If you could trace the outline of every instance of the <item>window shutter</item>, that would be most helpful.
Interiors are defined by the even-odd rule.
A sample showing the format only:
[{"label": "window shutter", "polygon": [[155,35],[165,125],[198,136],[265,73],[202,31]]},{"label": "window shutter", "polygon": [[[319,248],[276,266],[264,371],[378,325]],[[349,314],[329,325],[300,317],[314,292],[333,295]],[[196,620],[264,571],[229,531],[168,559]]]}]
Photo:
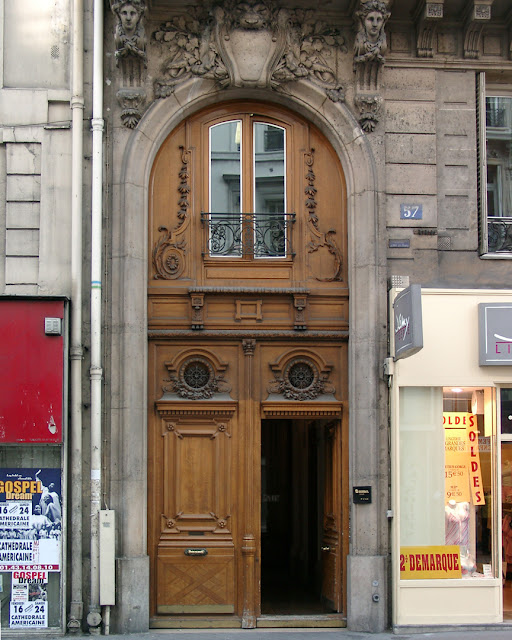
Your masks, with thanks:
[{"label": "window shutter", "polygon": [[476,99],[477,107],[476,112],[477,134],[477,170],[479,221],[479,250],[481,255],[488,253],[488,235],[487,212],[487,171],[486,148],[486,94],[485,73],[481,72],[476,74]]}]

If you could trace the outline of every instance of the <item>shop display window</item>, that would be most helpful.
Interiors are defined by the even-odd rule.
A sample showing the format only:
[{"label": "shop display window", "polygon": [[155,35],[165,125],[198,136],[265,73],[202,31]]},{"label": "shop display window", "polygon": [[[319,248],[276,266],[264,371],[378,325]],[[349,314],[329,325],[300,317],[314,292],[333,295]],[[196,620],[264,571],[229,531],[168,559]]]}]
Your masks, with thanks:
[{"label": "shop display window", "polygon": [[399,440],[400,456],[400,578],[405,579],[483,579],[496,577],[496,563],[493,557],[492,481],[493,475],[493,451],[495,447],[493,408],[493,390],[489,388],[474,388],[402,387],[400,391],[400,436]]}]

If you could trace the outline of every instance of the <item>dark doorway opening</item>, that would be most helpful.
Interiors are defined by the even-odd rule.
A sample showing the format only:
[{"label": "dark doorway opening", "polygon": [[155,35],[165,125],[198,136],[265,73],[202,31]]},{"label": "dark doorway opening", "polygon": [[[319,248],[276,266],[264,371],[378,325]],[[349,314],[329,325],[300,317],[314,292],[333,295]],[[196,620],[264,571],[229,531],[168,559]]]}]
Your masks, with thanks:
[{"label": "dark doorway opening", "polygon": [[326,455],[330,451],[326,441],[326,421],[298,420],[263,420],[261,435],[262,448],[261,457],[262,486],[261,541],[261,610],[263,615],[312,615],[332,613],[332,609],[322,597],[323,572],[322,544],[324,524],[324,502],[326,479]]}]

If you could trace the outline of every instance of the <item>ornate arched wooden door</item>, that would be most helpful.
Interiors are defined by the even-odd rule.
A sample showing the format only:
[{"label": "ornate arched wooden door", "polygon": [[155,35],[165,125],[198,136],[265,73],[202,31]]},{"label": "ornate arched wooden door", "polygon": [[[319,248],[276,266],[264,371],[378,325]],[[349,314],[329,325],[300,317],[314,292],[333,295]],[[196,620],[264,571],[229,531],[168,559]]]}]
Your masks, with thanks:
[{"label": "ornate arched wooden door", "polygon": [[153,626],[192,626],[207,618],[210,625],[251,627],[262,624],[280,610],[275,605],[281,579],[288,576],[288,590],[301,583],[315,592],[320,608],[343,621],[348,525],[346,468],[348,298],[346,259],[346,187],[339,159],[323,135],[302,118],[282,108],[258,102],[233,102],[214,106],[183,121],[167,138],[155,160],[150,180],[148,294],[149,357],[148,398],[148,544],[151,561],[151,605]]}]

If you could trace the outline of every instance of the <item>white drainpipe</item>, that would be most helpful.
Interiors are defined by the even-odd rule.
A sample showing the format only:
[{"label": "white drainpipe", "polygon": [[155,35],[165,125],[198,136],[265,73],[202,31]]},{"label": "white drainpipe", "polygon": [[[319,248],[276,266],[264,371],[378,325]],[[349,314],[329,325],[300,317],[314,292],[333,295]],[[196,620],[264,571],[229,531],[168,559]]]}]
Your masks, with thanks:
[{"label": "white drainpipe", "polygon": [[71,109],[72,117],[72,153],[71,214],[72,226],[71,249],[71,316],[70,339],[70,430],[71,450],[70,454],[71,482],[71,597],[69,617],[67,625],[69,631],[79,632],[83,615],[82,574],[82,361],[83,357],[82,334],[82,264],[83,260],[82,243],[83,169],[83,115],[84,111],[83,76],[83,0],[73,0],[72,85]]},{"label": "white drainpipe", "polygon": [[91,384],[91,543],[90,551],[91,555],[90,609],[87,620],[90,626],[90,632],[99,634],[101,621],[99,583],[99,513],[101,505],[102,431],[101,419],[102,413],[102,383],[101,340],[102,318],[101,310],[102,270],[102,197],[103,175],[103,133],[104,129],[103,110],[103,17],[104,5],[103,0],[94,0],[93,15],[93,101],[92,124],[92,206],[91,229],[91,368],[90,372]]}]

